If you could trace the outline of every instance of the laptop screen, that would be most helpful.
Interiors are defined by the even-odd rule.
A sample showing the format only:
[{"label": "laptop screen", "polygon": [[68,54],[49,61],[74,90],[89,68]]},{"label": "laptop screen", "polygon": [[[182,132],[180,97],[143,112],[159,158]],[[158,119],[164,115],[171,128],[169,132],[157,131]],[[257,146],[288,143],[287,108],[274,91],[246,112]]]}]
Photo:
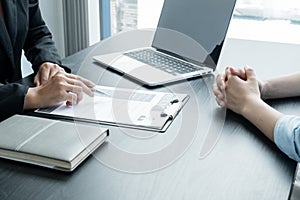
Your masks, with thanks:
[{"label": "laptop screen", "polygon": [[165,0],[157,28],[152,45],[154,48],[171,53],[184,59],[197,64],[201,63],[209,66],[215,69],[227,31],[235,4],[236,0]]}]

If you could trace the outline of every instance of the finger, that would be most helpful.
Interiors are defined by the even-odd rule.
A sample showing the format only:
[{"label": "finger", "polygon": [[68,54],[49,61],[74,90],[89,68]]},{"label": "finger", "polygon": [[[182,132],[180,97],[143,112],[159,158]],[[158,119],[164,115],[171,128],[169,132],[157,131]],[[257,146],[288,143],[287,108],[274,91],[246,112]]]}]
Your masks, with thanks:
[{"label": "finger", "polygon": [[54,65],[51,67],[50,66],[49,78],[50,78],[54,76],[59,72],[64,73],[65,71],[63,68],[56,64],[52,64]]},{"label": "finger", "polygon": [[218,74],[216,80],[217,85],[220,90],[224,90],[225,88],[225,74]]},{"label": "finger", "polygon": [[213,92],[216,97],[222,99],[224,98],[223,91],[220,90],[216,84],[214,84],[213,87]]},{"label": "finger", "polygon": [[94,83],[89,80],[79,76],[71,74],[66,73],[66,76],[69,78],[79,80],[83,83],[90,88],[92,88],[96,85]]},{"label": "finger", "polygon": [[227,76],[227,81],[225,83],[225,88],[229,87],[228,86],[228,83],[231,82],[234,77],[239,78],[235,76],[230,73],[229,73],[225,76]]},{"label": "finger", "polygon": [[242,84],[242,82],[246,82],[245,81],[238,77],[234,75],[230,74],[228,75],[228,79],[225,84],[227,86],[225,86],[226,88],[230,86],[227,85],[231,85],[235,84],[234,85],[238,84]]},{"label": "finger", "polygon": [[221,91],[215,83],[213,86],[213,92],[217,101],[219,105],[223,107],[224,106],[225,106],[226,99],[226,95],[225,90]]},{"label": "finger", "polygon": [[232,67],[229,68],[231,74],[234,75],[235,75],[244,80],[248,79],[247,78],[246,75],[245,70],[241,69],[240,68],[236,69]]},{"label": "finger", "polygon": [[67,94],[66,92],[65,101],[66,101],[66,105],[69,106],[77,104],[77,95],[75,93],[69,92]]},{"label": "finger", "polygon": [[217,96],[217,95],[220,91],[218,86],[216,85],[218,84],[213,84],[212,89],[215,96]]},{"label": "finger", "polygon": [[[65,82],[64,87],[65,87],[64,89],[68,91],[71,91],[78,92],[76,93],[81,95],[82,91],[83,92],[90,96],[93,96],[94,94],[91,88],[90,88],[82,82],[81,81],[78,77],[79,76],[72,75],[65,73],[58,72],[55,76],[56,77],[62,80]],[[78,86],[79,87],[74,87],[74,86]],[[80,88],[80,90],[77,89]],[[78,90],[75,90],[76,89]]]},{"label": "finger", "polygon": [[78,103],[82,100],[83,96],[83,89],[79,86],[67,84],[66,86],[65,84],[65,88],[66,92],[72,93],[76,95],[77,97],[76,103]]},{"label": "finger", "polygon": [[42,85],[48,81],[49,79],[50,69],[48,68],[42,68],[39,74],[40,74],[40,84]]},{"label": "finger", "polygon": [[94,94],[91,88],[89,87],[85,84],[79,79],[66,78],[68,79],[66,80],[68,84],[73,85],[75,85],[81,87],[83,92],[92,97]]},{"label": "finger", "polygon": [[34,82],[35,86],[40,86],[41,85],[40,82],[40,77],[38,72],[34,78]]},{"label": "finger", "polygon": [[39,70],[34,78],[34,83],[37,87],[38,86],[42,85],[42,75],[43,73],[47,73],[44,68],[45,67],[40,67]]},{"label": "finger", "polygon": [[251,81],[255,80],[256,82],[256,75],[253,69],[253,68],[247,66],[245,67],[245,71],[247,78],[247,80],[253,80]]},{"label": "finger", "polygon": [[81,87],[83,92],[92,97],[94,94],[91,88],[87,87],[84,83],[79,80],[75,80],[74,83],[74,85]]},{"label": "finger", "polygon": [[41,67],[38,73],[39,75],[39,79],[40,85],[42,85],[48,81],[49,79],[50,69],[46,67]]},{"label": "finger", "polygon": [[68,101],[66,101],[66,105],[68,106],[72,106],[72,103]]},{"label": "finger", "polygon": [[221,107],[225,107],[226,105],[225,101],[221,100],[217,98],[216,99],[217,104]]},{"label": "finger", "polygon": [[230,69],[230,67],[226,67],[225,72],[226,81],[227,81],[229,76],[232,75]]}]

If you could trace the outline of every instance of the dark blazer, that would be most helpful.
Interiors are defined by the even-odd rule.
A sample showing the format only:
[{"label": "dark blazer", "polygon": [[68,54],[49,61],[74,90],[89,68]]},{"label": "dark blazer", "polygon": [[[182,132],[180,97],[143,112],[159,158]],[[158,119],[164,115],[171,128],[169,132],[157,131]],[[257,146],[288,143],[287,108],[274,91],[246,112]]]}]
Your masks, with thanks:
[{"label": "dark blazer", "polygon": [[3,7],[5,23],[0,16],[0,86],[0,120],[16,113],[21,113],[23,110],[24,98],[29,87],[19,84],[13,83],[13,82],[22,78],[21,69],[21,60],[22,50],[24,50],[26,58],[31,62],[34,71],[37,72],[39,67],[42,63],[47,61],[60,64],[60,58],[54,45],[51,34],[41,16],[38,0],[2,0],[2,5]]}]

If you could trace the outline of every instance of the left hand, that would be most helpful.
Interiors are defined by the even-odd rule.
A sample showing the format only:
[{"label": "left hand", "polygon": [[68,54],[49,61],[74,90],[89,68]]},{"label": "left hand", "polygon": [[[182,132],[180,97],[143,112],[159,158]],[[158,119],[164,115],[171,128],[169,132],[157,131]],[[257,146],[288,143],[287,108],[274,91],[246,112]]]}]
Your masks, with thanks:
[{"label": "left hand", "polygon": [[65,72],[65,70],[63,68],[56,64],[48,62],[44,62],[39,68],[39,70],[36,75],[34,79],[34,82],[35,86],[39,86],[44,84],[48,82],[48,80],[56,74],[56,73],[61,72]]}]

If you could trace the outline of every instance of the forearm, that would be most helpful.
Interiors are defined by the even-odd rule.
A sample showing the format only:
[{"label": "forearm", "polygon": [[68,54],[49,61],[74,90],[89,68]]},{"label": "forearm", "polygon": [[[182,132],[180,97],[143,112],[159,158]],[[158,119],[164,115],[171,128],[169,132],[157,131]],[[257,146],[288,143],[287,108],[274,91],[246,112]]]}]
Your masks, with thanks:
[{"label": "forearm", "polygon": [[278,120],[282,115],[281,113],[277,111],[261,100],[259,99],[250,99],[245,103],[244,108],[241,113],[242,115],[252,123],[259,129],[272,141],[274,141],[274,128]]},{"label": "forearm", "polygon": [[262,91],[261,91],[263,100],[264,99],[268,99],[281,98],[287,97],[300,96],[300,71],[296,73],[290,74],[278,77],[271,78],[266,80],[262,81],[263,85]]},{"label": "forearm", "polygon": [[0,120],[4,119],[4,118],[17,113],[22,113],[23,109],[24,99],[28,89],[28,87],[20,84],[14,83],[10,83],[12,84],[1,85],[0,88]]},{"label": "forearm", "polygon": [[54,43],[52,39],[52,34],[51,34],[42,17],[40,11],[38,4],[38,0],[31,0],[30,3],[28,16],[28,25],[29,25],[27,34],[24,46],[25,55],[32,64],[34,71],[37,72],[41,64],[45,62],[49,62],[57,64],[61,64],[61,60]]}]

